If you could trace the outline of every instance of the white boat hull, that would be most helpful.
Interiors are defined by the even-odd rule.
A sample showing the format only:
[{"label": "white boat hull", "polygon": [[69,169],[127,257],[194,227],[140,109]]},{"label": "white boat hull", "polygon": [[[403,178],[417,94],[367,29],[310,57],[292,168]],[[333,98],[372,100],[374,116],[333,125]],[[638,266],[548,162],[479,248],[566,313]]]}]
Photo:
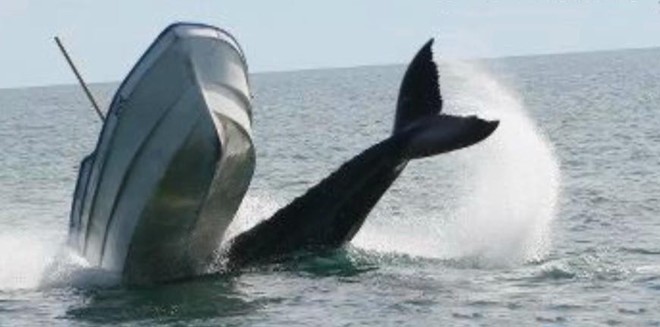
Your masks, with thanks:
[{"label": "white boat hull", "polygon": [[72,208],[69,242],[93,265],[122,273],[124,280],[130,283],[154,282],[182,278],[201,273],[213,256],[247,189],[254,169],[255,158],[251,135],[251,106],[246,63],[239,46],[230,35],[216,28],[193,24],[176,24],[167,28],[151,46],[119,88],[109,110],[95,151],[82,162]]}]

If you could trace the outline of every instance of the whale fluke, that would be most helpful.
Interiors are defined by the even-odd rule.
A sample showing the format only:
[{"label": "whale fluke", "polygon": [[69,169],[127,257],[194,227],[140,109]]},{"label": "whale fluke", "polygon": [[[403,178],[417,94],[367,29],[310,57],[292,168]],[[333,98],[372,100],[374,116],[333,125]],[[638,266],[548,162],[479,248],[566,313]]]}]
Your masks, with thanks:
[{"label": "whale fluke", "polygon": [[288,205],[279,210],[270,218],[234,238],[230,243],[225,254],[230,269],[250,263],[282,257],[298,251],[335,249],[342,246],[351,240],[359,230],[369,213],[405,167],[409,160],[430,156],[455,150],[475,144],[491,135],[498,126],[498,121],[487,121],[474,116],[462,117],[439,114],[442,108],[437,68],[432,59],[432,39],[418,52],[405,73],[400,90],[393,133],[390,137],[372,146],[344,164],[337,170]]},{"label": "whale fluke", "polygon": [[474,144],[486,138],[497,128],[498,122],[492,122],[480,119],[475,116],[464,117],[441,114],[443,100],[440,91],[439,75],[437,66],[433,59],[432,45],[434,40],[430,39],[418,52],[409,65],[403,78],[398,97],[395,122],[393,134],[403,133],[407,130],[413,130],[407,143],[406,150],[403,156],[407,159],[413,159],[425,157],[452,151]]}]

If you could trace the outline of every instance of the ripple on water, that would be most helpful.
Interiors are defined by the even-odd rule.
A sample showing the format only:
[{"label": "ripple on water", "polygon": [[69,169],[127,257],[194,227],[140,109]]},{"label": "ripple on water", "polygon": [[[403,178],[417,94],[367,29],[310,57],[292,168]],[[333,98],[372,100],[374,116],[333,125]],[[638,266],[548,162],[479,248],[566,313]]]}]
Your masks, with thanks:
[{"label": "ripple on water", "polygon": [[452,315],[452,317],[460,319],[464,319],[473,320],[480,319],[484,317],[483,314],[476,312],[469,313],[457,312],[453,312]]},{"label": "ripple on water", "polygon": [[620,251],[627,253],[633,254],[650,255],[660,255],[660,249],[637,248],[633,248],[624,247],[620,248]]},{"label": "ripple on water", "polygon": [[637,308],[623,307],[618,309],[618,312],[623,314],[632,315],[637,315],[644,314],[648,311],[647,310],[646,308]]},{"label": "ripple on water", "polygon": [[536,321],[543,323],[563,323],[567,322],[567,319],[565,317],[561,316],[552,317],[542,316],[537,316],[536,319]]}]

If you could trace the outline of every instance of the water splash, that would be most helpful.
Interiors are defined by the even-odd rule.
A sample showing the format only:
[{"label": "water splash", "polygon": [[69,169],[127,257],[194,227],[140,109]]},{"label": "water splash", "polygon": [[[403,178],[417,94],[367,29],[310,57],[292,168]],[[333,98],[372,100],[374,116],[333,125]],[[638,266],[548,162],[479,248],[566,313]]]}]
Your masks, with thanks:
[{"label": "water splash", "polygon": [[281,206],[273,197],[265,193],[256,191],[256,192],[247,194],[243,200],[235,217],[228,227],[223,238],[224,242],[230,240],[241,233],[250,229],[260,222],[267,219],[275,213]]},{"label": "water splash", "polygon": [[[501,120],[499,128],[489,139],[475,146],[447,156],[455,168],[453,175],[446,178],[460,179],[454,186],[460,189],[451,191],[462,195],[455,198],[438,195],[437,201],[444,202],[442,208],[421,212],[408,212],[404,207],[396,217],[373,217],[387,222],[368,223],[352,244],[363,248],[445,259],[465,259],[483,266],[513,264],[522,262],[543,260],[550,248],[550,225],[556,214],[560,183],[559,165],[549,141],[538,129],[528,115],[523,103],[514,93],[477,66],[463,63],[453,63],[448,67],[444,67],[443,90],[446,102],[445,112],[464,115],[475,114],[485,118]],[[406,207],[411,204],[402,203]]]},{"label": "water splash", "polygon": [[114,286],[120,282],[118,274],[98,269],[91,268],[87,262],[64,244],[58,236],[43,232],[39,235],[21,233],[15,232],[0,234],[0,291],[46,289],[50,288],[69,287],[82,288]]},{"label": "water splash", "polygon": [[473,172],[469,187],[472,192],[462,198],[456,218],[448,228],[455,228],[454,239],[450,241],[459,245],[464,255],[483,256],[494,263],[503,263],[540,260],[546,256],[550,248],[550,224],[556,214],[560,183],[559,165],[550,142],[538,129],[528,115],[521,100],[509,90],[482,70],[470,65],[455,65],[456,73],[466,76],[466,83],[457,96],[456,107],[488,117],[497,117],[501,122],[500,127],[489,142],[479,150],[468,154],[467,159],[471,164],[470,168]]},{"label": "water splash", "polygon": [[121,274],[118,272],[110,271],[97,267],[92,266],[74,250],[65,245],[61,245],[58,252],[49,263],[45,272],[41,277],[39,284],[39,289],[60,288],[66,288],[71,287],[80,289],[101,288],[106,288],[119,285],[121,281]]},{"label": "water splash", "polygon": [[38,236],[21,233],[1,233],[0,238],[0,290],[34,289],[38,286],[42,275],[54,253],[49,243]]},{"label": "water splash", "polygon": [[280,206],[274,198],[265,193],[257,191],[250,191],[244,198],[237,212],[235,217],[227,228],[224,234],[222,243],[218,247],[214,254],[214,260],[209,264],[201,269],[201,274],[212,274],[220,272],[226,269],[227,261],[226,252],[229,248],[231,239],[250,229],[260,222],[269,218]]}]

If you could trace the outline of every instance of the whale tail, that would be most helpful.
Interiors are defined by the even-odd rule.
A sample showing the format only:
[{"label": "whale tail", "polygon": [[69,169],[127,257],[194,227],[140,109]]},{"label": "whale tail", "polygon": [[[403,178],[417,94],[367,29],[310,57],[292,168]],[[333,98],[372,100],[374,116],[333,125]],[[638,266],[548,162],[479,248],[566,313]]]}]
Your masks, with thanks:
[{"label": "whale tail", "polygon": [[367,149],[342,165],[327,177],[311,188],[307,192],[276,212],[273,216],[233,239],[226,253],[230,267],[239,267],[250,262],[285,256],[299,250],[335,249],[349,242],[359,230],[369,213],[403,170],[409,160],[431,156],[467,147],[488,137],[498,126],[498,121],[487,121],[474,116],[464,117],[441,114],[442,104],[438,80],[438,70],[432,59],[431,40],[425,44],[412,61],[402,80],[393,132],[391,136]]},{"label": "whale tail", "polygon": [[400,134],[407,134],[408,143],[404,152],[404,159],[413,159],[431,156],[459,149],[475,144],[489,136],[498,126],[498,121],[488,121],[472,116],[465,117],[442,114],[443,101],[440,91],[438,68],[433,60],[432,46],[433,38],[420,49],[408,67],[402,81],[400,88],[393,131],[393,136]]}]

